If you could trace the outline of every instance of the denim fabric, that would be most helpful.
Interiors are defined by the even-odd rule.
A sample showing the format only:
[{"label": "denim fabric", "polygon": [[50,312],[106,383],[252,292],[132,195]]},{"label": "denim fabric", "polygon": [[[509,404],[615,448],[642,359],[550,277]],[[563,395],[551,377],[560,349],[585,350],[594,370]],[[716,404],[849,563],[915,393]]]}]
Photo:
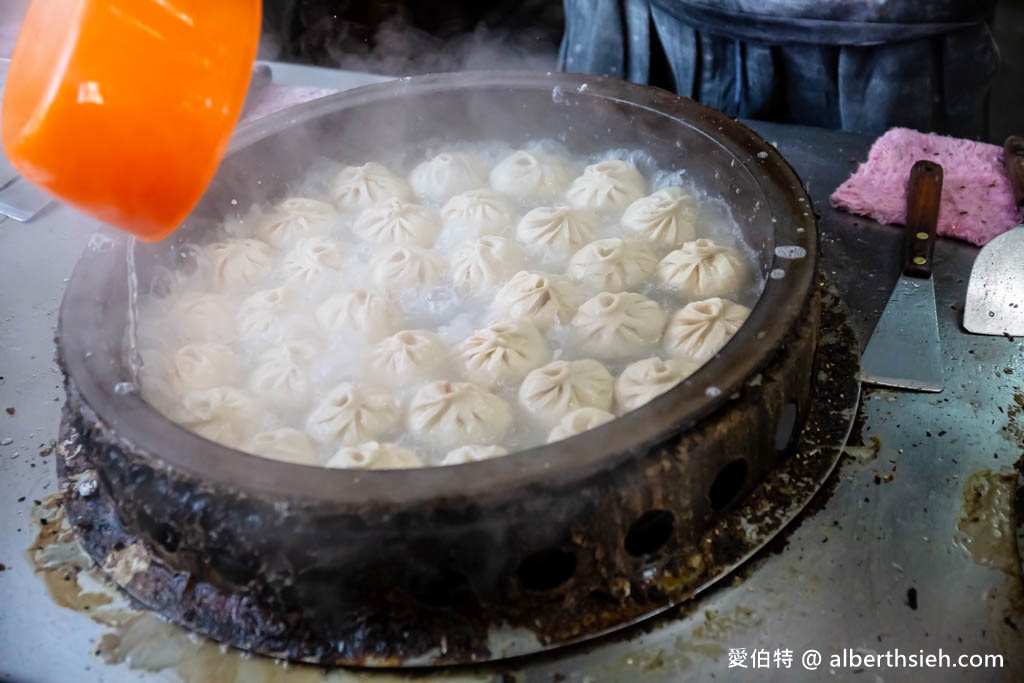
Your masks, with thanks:
[{"label": "denim fabric", "polygon": [[559,63],[564,70],[612,76],[669,88],[733,115],[867,133],[880,133],[894,125],[976,138],[985,136],[985,105],[989,85],[1000,59],[986,22],[995,0],[717,0],[564,0],[567,21]]}]

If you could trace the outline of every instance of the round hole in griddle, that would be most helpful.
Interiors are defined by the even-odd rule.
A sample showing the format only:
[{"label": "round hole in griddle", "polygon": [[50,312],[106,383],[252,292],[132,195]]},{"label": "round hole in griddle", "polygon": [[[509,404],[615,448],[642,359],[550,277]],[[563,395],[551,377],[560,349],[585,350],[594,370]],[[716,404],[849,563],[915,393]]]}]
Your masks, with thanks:
[{"label": "round hole in griddle", "polygon": [[166,524],[161,524],[153,538],[167,551],[173,553],[179,548],[179,535],[173,528]]},{"label": "round hole in griddle", "polygon": [[559,587],[572,577],[576,568],[576,558],[574,554],[557,548],[549,548],[534,553],[523,559],[516,571],[519,582],[525,589],[540,591],[547,591]]},{"label": "round hole in griddle", "polygon": [[725,465],[717,475],[709,490],[709,501],[713,510],[722,510],[735,500],[745,484],[748,472],[748,462],[742,458],[738,458]]},{"label": "round hole in griddle", "polygon": [[674,517],[671,512],[664,510],[651,510],[640,516],[630,527],[624,540],[624,546],[627,552],[634,557],[640,557],[651,554],[661,549],[670,538],[673,531]]},{"label": "round hole in griddle", "polygon": [[211,553],[209,559],[211,567],[218,574],[221,579],[237,586],[245,586],[257,578],[258,572],[258,563],[247,558],[236,557],[223,553]]},{"label": "round hole in griddle", "polygon": [[784,406],[778,421],[775,438],[775,450],[780,453],[786,451],[791,445],[794,435],[797,418],[799,411],[796,402],[789,402]]},{"label": "round hole in griddle", "polygon": [[137,514],[137,522],[143,534],[147,536],[168,552],[173,553],[178,549],[179,543],[179,535],[177,531],[168,524],[159,522],[147,513],[145,509],[140,509]]},{"label": "round hole in griddle", "polygon": [[411,582],[410,591],[414,600],[431,607],[448,607],[468,603],[472,596],[467,578],[462,574],[455,571],[445,570],[416,577]]}]

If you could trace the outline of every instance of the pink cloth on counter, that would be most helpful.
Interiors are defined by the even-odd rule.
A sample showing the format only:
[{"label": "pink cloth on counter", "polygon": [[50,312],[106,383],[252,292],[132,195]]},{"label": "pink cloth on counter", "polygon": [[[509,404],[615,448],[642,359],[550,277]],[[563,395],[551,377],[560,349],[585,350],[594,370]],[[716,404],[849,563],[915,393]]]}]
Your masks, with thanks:
[{"label": "pink cloth on counter", "polygon": [[963,240],[981,246],[1020,223],[1009,180],[1004,169],[1002,148],[995,145],[918,132],[903,128],[893,128],[875,141],[865,163],[831,195],[832,206],[857,214],[868,216],[882,223],[905,224],[908,179],[911,167],[917,161],[925,158],[943,166],[944,180],[938,222],[938,234]]}]

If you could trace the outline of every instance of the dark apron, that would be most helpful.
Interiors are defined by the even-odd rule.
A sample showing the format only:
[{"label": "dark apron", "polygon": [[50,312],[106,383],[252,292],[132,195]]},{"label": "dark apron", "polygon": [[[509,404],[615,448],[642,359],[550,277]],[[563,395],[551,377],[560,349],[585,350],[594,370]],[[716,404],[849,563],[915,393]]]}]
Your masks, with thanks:
[{"label": "dark apron", "polygon": [[976,138],[986,135],[986,95],[1000,59],[986,22],[995,0],[904,0],[881,2],[858,0],[706,0],[565,0],[566,24],[559,61],[562,70],[605,75],[667,87],[735,116],[788,122],[867,133],[879,133],[894,125]]}]

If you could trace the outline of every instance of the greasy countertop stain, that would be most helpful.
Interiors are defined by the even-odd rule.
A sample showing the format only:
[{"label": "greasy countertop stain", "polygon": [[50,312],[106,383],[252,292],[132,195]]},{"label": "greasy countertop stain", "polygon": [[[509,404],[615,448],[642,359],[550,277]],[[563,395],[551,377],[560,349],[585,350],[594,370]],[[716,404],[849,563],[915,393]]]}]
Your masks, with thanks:
[{"label": "greasy countertop stain", "polygon": [[966,552],[976,564],[1001,571],[1007,578],[1002,586],[989,588],[983,595],[989,614],[989,622],[986,635],[1006,658],[1005,666],[1008,671],[1024,671],[1024,650],[1020,649],[1021,633],[1024,628],[1024,584],[1021,577],[1021,560],[1015,535],[1013,504],[1017,480],[1017,472],[984,470],[970,475],[963,490],[963,511],[957,525],[955,543]]},{"label": "greasy countertop stain", "polygon": [[658,671],[664,676],[672,676],[671,680],[687,680],[694,675],[694,670],[702,670],[704,666],[724,662],[729,654],[724,644],[739,634],[755,632],[763,628],[764,618],[759,612],[741,605],[732,606],[724,610],[701,609],[696,605],[688,605],[671,618],[691,622],[694,626],[685,633],[660,646],[654,645],[641,648],[625,656],[607,661],[603,669],[609,680],[624,681],[636,680],[641,674]]},{"label": "greasy countertop stain", "polygon": [[35,571],[43,580],[52,599],[60,606],[97,617],[105,615],[113,604],[115,595],[101,578],[97,581],[92,571],[92,560],[82,551],[72,530],[66,522],[63,509],[63,501],[60,494],[53,494],[40,501],[32,508],[31,516],[39,531],[32,545],[27,552],[28,558]]},{"label": "greasy countertop stain", "polygon": [[976,564],[998,569],[1012,576],[1018,576],[1020,569],[1011,514],[1016,476],[1015,472],[1002,473],[985,470],[971,474],[963,490],[963,511],[957,525],[956,544],[967,552]]},{"label": "greasy countertop stain", "polygon": [[732,633],[760,627],[762,620],[761,615],[749,608],[737,604],[729,613],[711,610],[704,610],[704,621],[694,629],[692,636],[685,641],[677,641],[675,645],[675,653],[685,659],[689,657],[697,658],[701,657],[711,661],[721,661],[727,656],[727,649],[722,645]]},{"label": "greasy countertop stain", "polygon": [[[433,677],[415,674],[339,669],[328,670],[314,666],[293,664],[237,650],[197,635],[132,607],[127,597],[104,577],[81,547],[65,517],[61,494],[52,494],[33,507],[32,518],[39,531],[27,554],[31,565],[44,582],[50,595],[56,604],[85,615],[109,629],[93,647],[93,655],[111,665],[123,665],[140,672],[170,674],[184,683],[354,683],[396,683],[413,679],[428,680]],[[514,675],[483,672],[441,671],[435,680],[456,683],[503,683],[517,680]]]},{"label": "greasy countertop stain", "polygon": [[1024,393],[1016,392],[1013,396],[1013,403],[1008,406],[1006,411],[1007,419],[1007,425],[1003,428],[1002,432],[1005,438],[1021,450],[1024,450],[1024,410]]},{"label": "greasy countertop stain", "polygon": [[[130,668],[154,673],[172,670],[183,683],[331,683],[397,683],[412,680],[411,674],[337,669],[328,670],[308,665],[298,665],[240,651],[196,635],[147,613],[137,613],[135,617],[101,638],[96,648],[96,654],[109,664],[127,664]],[[515,679],[487,674],[457,673],[445,672],[437,680],[455,683],[489,683]],[[416,680],[430,680],[421,674]]]}]

